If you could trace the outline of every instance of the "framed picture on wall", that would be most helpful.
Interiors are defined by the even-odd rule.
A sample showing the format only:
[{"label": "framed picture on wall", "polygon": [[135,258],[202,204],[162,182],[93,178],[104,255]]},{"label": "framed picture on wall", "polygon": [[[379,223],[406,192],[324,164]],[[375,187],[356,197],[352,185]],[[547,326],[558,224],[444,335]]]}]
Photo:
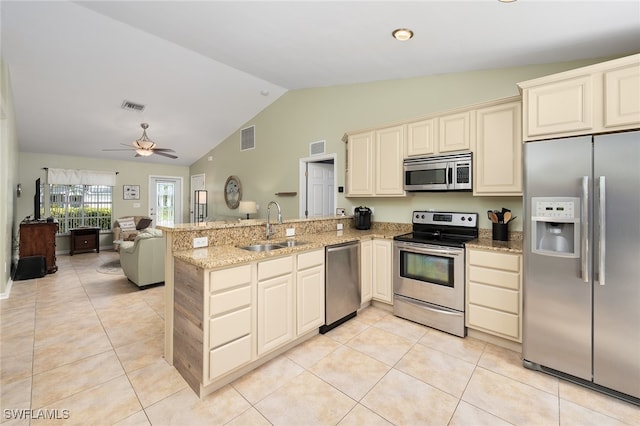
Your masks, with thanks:
[{"label": "framed picture on wall", "polygon": [[126,200],[139,200],[140,198],[140,186],[138,185],[123,185],[123,199]]}]

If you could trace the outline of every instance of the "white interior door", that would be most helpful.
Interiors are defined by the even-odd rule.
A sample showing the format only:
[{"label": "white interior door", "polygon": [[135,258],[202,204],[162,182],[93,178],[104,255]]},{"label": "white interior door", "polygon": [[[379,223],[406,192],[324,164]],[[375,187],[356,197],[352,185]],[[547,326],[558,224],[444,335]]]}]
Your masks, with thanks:
[{"label": "white interior door", "polygon": [[190,176],[191,183],[190,181],[190,192],[189,197],[190,209],[189,207],[190,213],[190,222],[193,223],[195,222],[194,215],[194,194],[196,190],[205,190],[205,174],[204,173],[198,174]]},{"label": "white interior door", "polygon": [[165,225],[169,226],[182,223],[182,178],[178,177],[172,177],[150,176],[149,193],[149,216],[153,219],[152,226]]},{"label": "white interior door", "polygon": [[320,217],[334,215],[334,164],[322,162],[320,163],[309,162],[307,170],[307,207],[308,217]]}]

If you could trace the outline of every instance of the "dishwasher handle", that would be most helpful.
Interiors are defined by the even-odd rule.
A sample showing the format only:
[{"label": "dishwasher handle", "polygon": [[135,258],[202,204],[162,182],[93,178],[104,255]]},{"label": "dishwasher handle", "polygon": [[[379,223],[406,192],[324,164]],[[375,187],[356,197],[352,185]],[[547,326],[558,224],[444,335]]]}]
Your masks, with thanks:
[{"label": "dishwasher handle", "polygon": [[359,241],[352,241],[348,242],[334,245],[326,246],[326,251],[327,253],[340,251],[352,249],[354,245],[355,246],[359,245]]}]

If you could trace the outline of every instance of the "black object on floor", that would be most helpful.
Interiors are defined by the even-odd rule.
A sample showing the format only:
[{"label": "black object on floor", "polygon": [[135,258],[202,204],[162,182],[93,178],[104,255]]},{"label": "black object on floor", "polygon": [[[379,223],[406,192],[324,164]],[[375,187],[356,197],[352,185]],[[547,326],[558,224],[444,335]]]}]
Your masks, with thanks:
[{"label": "black object on floor", "polygon": [[44,256],[27,256],[29,257],[24,257],[19,260],[17,268],[15,272],[14,281],[45,277],[46,273],[46,261]]}]

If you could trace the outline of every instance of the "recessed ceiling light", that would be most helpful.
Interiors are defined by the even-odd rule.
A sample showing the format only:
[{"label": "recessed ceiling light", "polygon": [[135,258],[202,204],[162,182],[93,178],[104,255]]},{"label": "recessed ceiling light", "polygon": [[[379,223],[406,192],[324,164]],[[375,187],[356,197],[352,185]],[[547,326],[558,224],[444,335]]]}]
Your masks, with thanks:
[{"label": "recessed ceiling light", "polygon": [[518,0],[498,0],[499,2],[508,3],[514,2]]},{"label": "recessed ceiling light", "polygon": [[404,41],[408,40],[412,38],[414,34],[412,30],[404,28],[400,28],[393,31],[392,34],[394,38],[400,41]]}]

